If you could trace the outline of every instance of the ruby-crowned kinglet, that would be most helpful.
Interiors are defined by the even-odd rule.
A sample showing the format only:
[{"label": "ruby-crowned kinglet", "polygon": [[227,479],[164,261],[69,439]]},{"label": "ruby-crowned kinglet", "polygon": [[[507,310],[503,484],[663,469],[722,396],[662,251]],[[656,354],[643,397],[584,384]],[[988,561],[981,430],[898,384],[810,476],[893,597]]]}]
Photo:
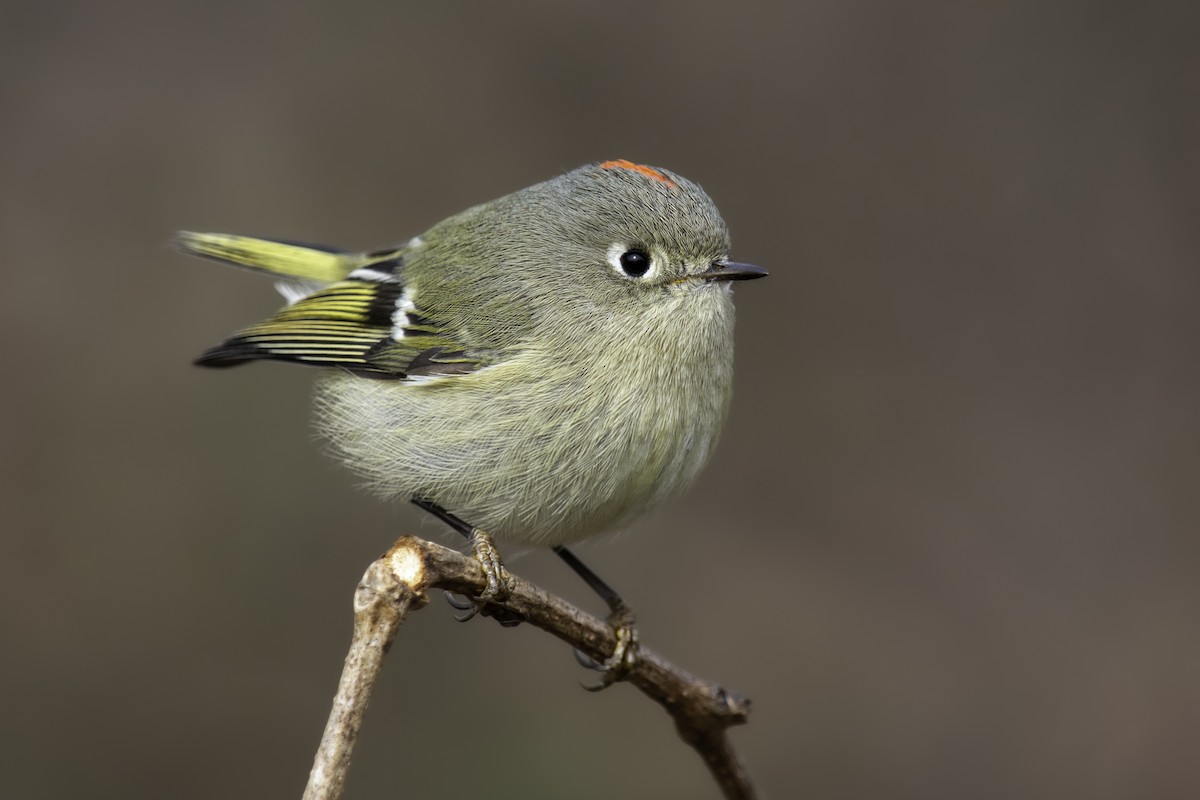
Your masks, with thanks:
[{"label": "ruby-crowned kinglet", "polygon": [[317,395],[319,427],[339,456],[383,495],[432,503],[503,540],[555,546],[617,527],[682,490],[707,462],[727,413],[732,384],[734,310],[729,282],[767,275],[760,267],[730,262],[728,231],[713,202],[698,185],[670,172],[621,160],[587,166],[451,217],[403,246],[365,253],[223,234],[181,232],[177,240],[184,251],[271,273],[289,305],[268,320],[245,329],[204,353],[196,363],[215,367],[268,358],[326,367]]}]

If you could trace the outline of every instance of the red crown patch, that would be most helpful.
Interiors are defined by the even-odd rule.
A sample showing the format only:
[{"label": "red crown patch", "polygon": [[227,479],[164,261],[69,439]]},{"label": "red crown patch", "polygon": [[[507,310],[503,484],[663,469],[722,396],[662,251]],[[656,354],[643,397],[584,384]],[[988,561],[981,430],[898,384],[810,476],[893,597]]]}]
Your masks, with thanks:
[{"label": "red crown patch", "polygon": [[651,167],[644,165],[634,163],[624,159],[606,161],[600,164],[601,169],[624,169],[633,171],[651,179],[665,184],[672,189],[678,188],[676,183],[665,175]]}]

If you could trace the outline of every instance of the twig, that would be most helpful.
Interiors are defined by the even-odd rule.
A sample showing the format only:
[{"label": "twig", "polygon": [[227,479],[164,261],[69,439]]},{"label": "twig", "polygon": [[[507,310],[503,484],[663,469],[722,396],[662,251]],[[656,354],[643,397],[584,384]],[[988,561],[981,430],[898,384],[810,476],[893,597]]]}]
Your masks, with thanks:
[{"label": "twig", "polygon": [[[406,535],[368,568],[356,591],[354,634],[332,709],[304,795],[304,800],[338,800],[350,762],[351,752],[384,657],[407,613],[425,605],[428,589],[441,589],[476,597],[487,583],[477,560],[431,542]],[[639,647],[637,662],[625,679],[659,704],[673,717],[680,737],[696,750],[729,800],[750,800],[757,796],[744,766],[728,742],[725,732],[729,726],[746,723],[750,705],[747,699],[687,673],[646,648]],[[504,621],[522,620],[548,632],[601,663],[617,644],[610,625],[514,575],[511,595],[488,605],[483,614],[494,614]]]}]

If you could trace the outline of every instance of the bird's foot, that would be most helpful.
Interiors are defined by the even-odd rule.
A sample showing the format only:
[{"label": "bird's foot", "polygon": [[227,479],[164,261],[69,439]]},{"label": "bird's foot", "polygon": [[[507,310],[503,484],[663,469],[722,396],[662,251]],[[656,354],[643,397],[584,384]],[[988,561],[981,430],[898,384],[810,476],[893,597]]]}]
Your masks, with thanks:
[{"label": "bird's foot", "polygon": [[637,664],[639,653],[639,640],[633,612],[622,602],[619,607],[613,609],[607,620],[611,626],[615,639],[615,643],[612,653],[603,662],[599,662],[579,650],[575,651],[576,659],[583,667],[603,673],[599,684],[582,684],[586,691],[597,692],[627,678]]},{"label": "bird's foot", "polygon": [[465,613],[455,616],[458,621],[465,622],[478,615],[494,617],[502,626],[513,627],[523,621],[522,617],[495,604],[509,598],[513,588],[513,581],[504,566],[497,549],[490,535],[479,529],[473,528],[469,538],[473,554],[482,567],[486,581],[484,589],[478,596],[473,598],[446,592],[447,601],[453,608]]},{"label": "bird's foot", "polygon": [[478,528],[473,528],[469,539],[473,554],[482,567],[486,580],[485,588],[475,599],[485,604],[496,601],[502,601],[508,598],[512,592],[513,582],[503,564],[498,551],[491,536]]}]

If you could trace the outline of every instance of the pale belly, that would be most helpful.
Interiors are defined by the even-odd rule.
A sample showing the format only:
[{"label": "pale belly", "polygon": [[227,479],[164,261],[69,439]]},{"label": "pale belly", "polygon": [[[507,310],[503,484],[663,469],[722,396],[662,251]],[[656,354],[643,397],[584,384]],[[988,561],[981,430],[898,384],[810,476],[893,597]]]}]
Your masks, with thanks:
[{"label": "pale belly", "polygon": [[319,426],[342,460],[382,494],[400,499],[425,498],[503,540],[548,545],[567,543],[618,527],[686,488],[708,460],[725,417],[731,385],[731,350],[709,348],[704,359],[688,359],[667,369],[641,370],[642,381],[633,383],[608,363],[574,371],[557,362],[518,361],[489,367],[472,374],[412,383],[370,380],[345,374],[331,374],[319,385]]}]

